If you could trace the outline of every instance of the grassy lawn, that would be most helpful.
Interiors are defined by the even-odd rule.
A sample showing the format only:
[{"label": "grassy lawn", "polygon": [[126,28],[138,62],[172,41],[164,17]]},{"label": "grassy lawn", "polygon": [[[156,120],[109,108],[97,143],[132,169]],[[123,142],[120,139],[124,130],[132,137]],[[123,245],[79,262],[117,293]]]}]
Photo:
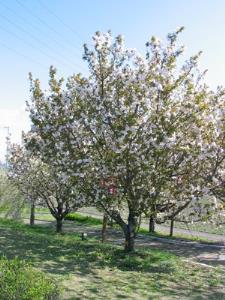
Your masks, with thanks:
[{"label": "grassy lawn", "polygon": [[[202,222],[198,222],[191,224],[186,225],[185,223],[181,222],[175,222],[174,225],[175,228],[186,229],[186,230],[203,232],[210,233],[214,234],[225,235],[225,224],[219,226],[219,225],[208,223]],[[90,214],[94,216],[98,214],[99,216],[99,214],[94,207],[89,207],[79,210],[83,213],[88,212],[88,214]],[[149,221],[147,218],[143,218],[142,222],[143,221],[147,226]],[[167,223],[161,224],[168,226],[168,232],[169,234],[169,230],[170,222],[165,222]],[[190,236],[191,238],[191,234],[190,232]]]},{"label": "grassy lawn", "polygon": [[[163,238],[175,240],[180,239],[190,241],[196,241],[209,244],[214,244],[215,242],[203,237],[199,237],[190,235],[175,234],[172,238],[168,234],[156,231],[155,233],[150,233],[146,228],[140,228],[139,233],[150,236]],[[85,210],[83,211],[69,214],[67,219],[75,222],[75,224],[84,224],[92,226],[96,226],[96,228],[100,228],[102,223],[102,217],[97,217],[89,216],[85,215]],[[50,214],[48,208],[36,207],[36,214],[35,219],[39,221],[55,221],[54,217]],[[198,231],[207,232],[204,229],[206,225],[198,223],[199,224],[195,224],[189,225],[189,229]],[[25,219],[29,219],[30,215],[30,211],[29,207],[25,207],[22,212],[20,220]],[[223,228],[221,228],[216,231],[216,226],[211,228],[212,233],[222,234]],[[178,228],[188,229],[187,228],[184,223],[175,222],[176,226]],[[114,224],[114,228],[121,230],[119,226]],[[3,212],[0,216],[4,218],[5,212]],[[95,213],[95,209],[94,211],[93,213]],[[210,230],[207,231],[210,232]],[[168,225],[169,227],[169,222]]]},{"label": "grassy lawn", "polygon": [[8,220],[0,219],[0,254],[12,258],[16,256],[31,262],[34,267],[43,271],[48,275],[53,277],[58,280],[59,284],[62,288],[62,299],[182,299],[225,299],[225,292],[223,289],[225,282],[225,275],[223,270],[219,268],[207,268],[197,265],[184,263],[181,259],[167,252],[145,249],[139,249],[137,253],[127,256],[124,255],[121,247],[109,244],[103,244],[94,238],[90,238],[86,241],[81,241],[79,234],[72,234],[68,233],[60,236],[54,233],[53,229],[44,226],[38,225],[32,228],[27,225],[14,222]]},{"label": "grassy lawn", "polygon": [[[185,223],[179,222],[175,222],[174,224],[175,228],[186,229],[186,230],[204,232],[210,233],[214,234],[225,235],[225,224],[219,226],[215,224],[206,223],[202,222],[198,222],[191,224],[186,225]],[[54,219],[49,212],[47,208],[40,207],[36,207],[36,217],[37,221],[39,219],[49,221],[55,220]],[[25,207],[22,212],[21,218],[29,218],[30,209],[29,207]],[[207,239],[194,237],[190,235],[191,236],[187,238],[189,239],[203,241],[208,241],[206,240]],[[94,216],[96,213],[96,209],[92,208],[88,208],[88,212],[93,214]],[[149,231],[143,228],[142,233],[145,233]],[[170,226],[170,222],[166,222],[164,225]],[[185,236],[179,235],[175,235],[178,237],[185,238]],[[81,213],[84,214],[86,209],[84,208]],[[161,233],[160,235],[162,236],[166,236],[166,234]],[[99,216],[98,218],[94,218],[92,219],[99,220]],[[82,215],[78,213],[77,213],[76,215]],[[145,222],[148,222],[147,218]],[[4,211],[2,213],[4,216]]]},{"label": "grassy lawn", "polygon": [[[203,243],[211,244],[215,244],[216,243],[205,238],[200,237],[196,237],[178,234],[175,235],[171,237],[167,234],[158,232],[151,233],[150,234],[148,230],[144,228],[140,228],[139,231],[140,234],[143,234],[148,236],[157,237],[175,240],[181,240],[179,239],[190,241],[197,241]],[[97,226],[102,224],[102,219],[90,216],[87,216],[83,214],[77,212],[75,213],[70,214],[67,216],[67,220],[70,220],[75,222],[75,224],[86,224],[92,226]],[[39,220],[51,220],[51,215],[50,217],[43,215],[43,219],[41,215]],[[122,229],[118,225],[114,224],[113,227],[119,229],[117,230],[121,230]],[[39,219],[38,215],[37,217],[37,221]]]}]

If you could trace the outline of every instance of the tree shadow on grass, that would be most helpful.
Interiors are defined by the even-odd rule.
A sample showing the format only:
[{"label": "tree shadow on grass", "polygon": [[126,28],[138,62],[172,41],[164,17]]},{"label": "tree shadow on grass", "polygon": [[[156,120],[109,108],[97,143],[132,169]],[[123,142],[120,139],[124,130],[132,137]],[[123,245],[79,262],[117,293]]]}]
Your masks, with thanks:
[{"label": "tree shadow on grass", "polygon": [[[38,266],[43,270],[50,273],[65,275],[78,272],[81,274],[92,273],[95,268],[100,268],[107,267],[111,268],[115,267],[123,271],[136,271],[162,273],[168,273],[172,271],[172,267],[168,262],[168,257],[163,258],[156,253],[152,255],[140,252],[130,255],[125,255],[121,247],[101,243],[94,240],[81,241],[79,236],[73,235],[60,236],[55,234],[47,228],[37,226],[29,230],[29,233],[19,231],[8,228],[0,228],[0,253],[10,258],[17,256],[23,259],[28,260]],[[41,234],[46,232],[47,230],[48,234]]]},{"label": "tree shadow on grass", "polygon": [[[167,238],[160,238],[148,235],[149,234],[138,234],[136,241],[136,247],[139,248],[153,249],[158,250],[167,251],[176,255],[182,257],[186,259],[190,258],[191,260],[211,266],[225,266],[225,247],[221,247],[221,245],[206,244],[202,244],[198,242],[192,241],[184,241],[181,239],[172,240]],[[68,232],[77,232],[86,231],[91,237],[100,238],[101,234],[101,227],[97,226],[88,226],[88,225],[70,222],[65,222],[65,230]],[[124,242],[124,237],[122,232],[117,228],[110,228],[110,226],[107,230],[108,241],[121,246]]]},{"label": "tree shadow on grass", "polygon": [[[136,241],[136,246],[142,248],[160,250],[165,250],[178,256],[186,258],[190,258],[195,261],[209,265],[216,266],[225,266],[225,249],[216,245],[201,244],[201,243],[190,241],[177,240],[173,240],[165,238],[160,238],[152,236],[145,234],[138,234]],[[87,232],[89,237],[99,239],[101,239],[101,226],[99,225],[94,226],[89,224],[87,224],[71,221],[66,221],[64,224],[64,230],[70,233],[81,234],[81,232]],[[117,228],[110,228],[110,226],[107,230],[108,241],[121,246],[124,242],[124,237],[122,232]],[[48,222],[48,226],[54,230],[55,230],[55,222]],[[46,226],[46,223],[42,225]]]},{"label": "tree shadow on grass", "polygon": [[[127,274],[123,278],[121,277],[119,283],[122,287],[131,284],[131,289],[139,288],[138,281],[134,274],[142,273],[147,278],[151,278],[151,288],[161,291],[162,295],[168,295],[171,297],[179,295],[180,299],[225,299],[225,293],[222,291],[201,287],[201,283],[207,283],[210,277],[208,270],[201,272],[201,282],[194,287],[195,278],[191,278],[192,274],[177,275],[179,268],[179,260],[173,255],[169,253],[155,250],[149,251],[142,251],[129,255],[125,255],[121,247],[110,244],[103,244],[98,241],[93,239],[81,241],[80,232],[86,230],[89,234],[88,227],[77,227],[76,233],[70,233],[61,236],[54,233],[54,228],[36,225],[32,228],[26,225],[22,225],[18,230],[14,228],[0,227],[0,254],[5,255],[9,258],[17,256],[22,259],[29,261],[36,267],[41,268],[44,272],[58,276],[75,275],[82,278],[90,278],[91,282],[99,287],[104,277],[97,270],[103,270],[106,268],[113,278],[114,270],[117,269]],[[89,286],[90,292],[98,295],[95,286]],[[77,298],[73,297],[69,299],[82,299],[82,291]],[[143,292],[148,287],[144,284],[142,288]],[[198,271],[193,272],[194,276],[198,276]],[[182,289],[182,280],[186,283]],[[67,287],[68,291],[73,292],[70,287]],[[121,300],[124,294],[121,293]],[[186,276],[191,277],[189,280]],[[180,289],[176,288],[181,285]]]}]

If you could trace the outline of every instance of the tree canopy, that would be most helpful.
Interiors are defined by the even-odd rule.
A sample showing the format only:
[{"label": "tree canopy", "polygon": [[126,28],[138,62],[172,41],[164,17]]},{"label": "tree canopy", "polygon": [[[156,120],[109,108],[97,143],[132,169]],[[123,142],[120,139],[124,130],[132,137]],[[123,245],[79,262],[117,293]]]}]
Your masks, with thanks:
[{"label": "tree canopy", "polygon": [[[125,250],[129,252],[134,249],[134,241],[141,215],[155,213],[177,213],[191,203],[192,207],[207,207],[201,204],[202,198],[213,193],[221,194],[219,187],[212,187],[211,182],[221,182],[224,157],[224,137],[223,118],[219,112],[224,105],[223,92],[220,88],[215,94],[204,84],[204,72],[199,71],[198,62],[201,52],[182,62],[184,47],[179,45],[178,36],[183,29],[182,28],[168,35],[165,44],[153,36],[146,44],[146,56],[141,55],[134,49],[127,48],[121,35],[113,38],[111,32],[104,33],[96,32],[93,38],[93,47],[89,48],[85,43],[83,58],[89,65],[89,76],[76,74],[67,79],[65,87],[62,79],[57,79],[56,71],[52,66],[50,70],[49,91],[42,92],[39,81],[30,75],[31,89],[31,100],[28,104],[33,129],[24,137],[25,148],[43,164],[47,164],[59,181],[58,187],[63,190],[68,184],[73,194],[72,198],[78,206],[91,203],[100,207],[121,226],[125,236]],[[127,212],[127,218],[120,212],[124,208]],[[211,199],[209,198],[207,205],[211,205]],[[215,103],[217,108],[212,108]]]}]

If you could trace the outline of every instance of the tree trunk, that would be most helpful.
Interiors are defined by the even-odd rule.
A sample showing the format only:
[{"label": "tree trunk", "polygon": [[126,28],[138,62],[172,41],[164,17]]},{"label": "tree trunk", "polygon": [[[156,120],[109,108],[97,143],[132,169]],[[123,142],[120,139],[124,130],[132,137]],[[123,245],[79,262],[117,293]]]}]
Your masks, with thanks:
[{"label": "tree trunk", "polygon": [[174,224],[174,219],[171,219],[170,226],[170,236],[172,237],[173,236]]},{"label": "tree trunk", "polygon": [[30,225],[33,226],[35,222],[35,204],[33,203],[31,204],[30,215]]},{"label": "tree trunk", "polygon": [[150,233],[154,233],[155,231],[155,220],[153,216],[150,216],[149,221],[149,231]]},{"label": "tree trunk", "polygon": [[127,253],[134,251],[135,241],[136,230],[138,226],[138,218],[139,216],[135,214],[135,212],[131,210],[129,210],[128,223],[129,224],[125,223],[120,214],[120,212],[112,210],[113,211],[108,211],[108,215],[116,222],[116,224],[120,225],[123,231],[125,238],[125,244],[124,251]]},{"label": "tree trunk", "polygon": [[129,253],[134,251],[135,239],[135,231],[130,228],[129,229],[129,225],[127,225],[127,229],[125,235],[125,247],[124,249],[126,253]]},{"label": "tree trunk", "polygon": [[106,240],[106,232],[108,220],[108,217],[106,213],[103,215],[102,233],[102,242],[105,242]]},{"label": "tree trunk", "polygon": [[56,232],[58,233],[62,233],[62,228],[63,220],[61,218],[57,218],[56,221],[57,221],[56,226]]},{"label": "tree trunk", "polygon": [[129,215],[128,220],[128,224],[124,227],[125,241],[125,247],[124,249],[126,253],[129,253],[134,251],[135,241],[136,229],[138,225],[138,218],[132,214],[132,211]]}]

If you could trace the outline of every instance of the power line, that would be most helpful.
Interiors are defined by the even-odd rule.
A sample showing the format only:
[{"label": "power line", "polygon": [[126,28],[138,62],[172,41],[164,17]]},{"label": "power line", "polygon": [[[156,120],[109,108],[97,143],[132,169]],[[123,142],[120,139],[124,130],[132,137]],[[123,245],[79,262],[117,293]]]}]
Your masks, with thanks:
[{"label": "power line", "polygon": [[56,59],[51,57],[50,55],[41,49],[40,48],[36,48],[33,44],[22,38],[13,32],[5,28],[0,25],[0,28],[4,31],[10,34],[15,37],[19,40],[26,44],[30,47],[34,49],[35,51],[39,51],[40,52],[45,56],[46,56],[50,59],[55,61]]},{"label": "power line", "polygon": [[[50,36],[50,39],[60,47],[63,48],[68,51],[68,50],[71,51],[71,48],[70,47],[66,47],[65,45],[60,43],[59,41],[54,38],[55,37]],[[27,19],[21,16],[19,16],[20,20],[22,20],[27,24],[35,29],[35,30],[40,31],[40,28],[39,27],[35,25],[30,22],[27,22]],[[18,15],[17,11],[16,11],[9,7],[3,2],[4,3],[1,3],[8,11],[13,12],[14,15],[18,16]],[[46,30],[44,33],[46,37]],[[47,36],[49,36],[48,34]]]},{"label": "power line", "polygon": [[[59,32],[55,30],[55,28],[51,26],[40,18],[40,17],[33,13],[33,11],[22,3],[21,2],[20,0],[16,0],[17,3],[27,11],[41,23],[43,24],[56,34],[61,38],[67,41],[67,43],[71,44],[71,40],[68,40],[64,35]],[[78,46],[74,44],[76,46],[74,47],[78,52],[79,53],[80,53],[80,49],[76,47]]]},{"label": "power line", "polygon": [[[12,21],[8,18],[2,15],[0,15],[1,18],[5,19],[8,23],[13,25],[14,26],[15,26],[21,30],[23,32],[28,35],[34,40],[43,45],[52,51],[54,50],[49,46],[49,45],[42,41],[38,38],[37,38],[31,34],[30,33],[30,32],[26,30],[22,27],[16,23]],[[55,55],[53,55],[53,59],[54,58],[58,60],[62,60],[60,61],[67,65],[71,67],[71,62],[68,63],[66,60],[61,57],[62,58],[57,58],[57,56]],[[50,57],[49,55],[45,53],[45,55],[48,55]],[[43,53],[42,49],[41,52]],[[74,63],[73,61],[72,63]],[[39,50],[40,52],[40,49]]]},{"label": "power line", "polygon": [[48,67],[38,61],[37,61],[34,59],[30,57],[25,55],[22,53],[18,51],[13,48],[12,48],[5,44],[0,41],[0,45],[4,47],[8,50],[15,53],[16,54],[24,58],[34,62],[34,63],[39,65],[43,68],[45,69],[50,67],[48,65]]},{"label": "power line", "polygon": [[[0,25],[0,29],[15,37],[19,40],[26,44],[30,47],[34,49],[35,51],[39,51],[41,53],[45,56],[49,58],[51,61],[50,65],[57,65],[57,60],[59,60],[55,57],[53,57],[44,51],[40,48],[38,48],[30,42],[21,37],[13,32],[7,29]],[[71,68],[71,64],[67,63],[62,63],[66,66],[70,68]],[[77,67],[84,69],[80,66]],[[72,63],[75,65],[77,64]],[[53,60],[54,62],[54,63],[52,62]]]},{"label": "power line", "polygon": [[52,15],[62,24],[67,28],[73,33],[83,42],[81,35],[77,32],[70,26],[66,23],[65,23],[63,19],[62,19],[51,10],[49,8],[42,0],[40,0],[38,1],[41,6],[42,6]]}]

